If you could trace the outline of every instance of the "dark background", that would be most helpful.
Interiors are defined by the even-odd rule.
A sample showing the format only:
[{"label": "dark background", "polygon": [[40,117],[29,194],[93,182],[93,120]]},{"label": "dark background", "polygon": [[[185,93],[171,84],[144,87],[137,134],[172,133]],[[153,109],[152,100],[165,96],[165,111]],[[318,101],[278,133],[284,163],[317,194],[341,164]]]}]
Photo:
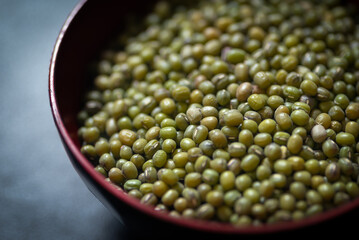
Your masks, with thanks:
[{"label": "dark background", "polygon": [[77,0],[37,0],[33,1],[21,0],[0,0],[0,236],[1,240],[20,239],[124,239],[126,234],[124,227],[111,214],[92,194],[86,187],[73,168],[62,145],[52,118],[48,97],[48,71],[52,50],[58,34],[68,15],[76,4]]}]

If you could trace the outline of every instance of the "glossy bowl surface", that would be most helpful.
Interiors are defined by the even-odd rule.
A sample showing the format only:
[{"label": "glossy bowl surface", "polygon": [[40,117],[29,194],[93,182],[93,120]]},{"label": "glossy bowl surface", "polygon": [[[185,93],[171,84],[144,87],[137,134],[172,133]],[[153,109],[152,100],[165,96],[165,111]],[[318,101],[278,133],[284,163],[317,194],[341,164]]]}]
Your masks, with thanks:
[{"label": "glossy bowl surface", "polygon": [[158,212],[142,204],[137,200],[128,196],[111,185],[99,174],[94,169],[92,164],[80,153],[80,143],[77,136],[78,125],[75,118],[81,107],[82,97],[90,80],[87,75],[87,67],[108,40],[116,33],[121,31],[121,16],[129,14],[139,17],[144,15],[146,7],[151,1],[134,0],[130,1],[91,1],[81,0],[68,17],[60,32],[54,47],[50,65],[49,78],[49,93],[51,109],[55,123],[64,146],[74,167],[92,193],[130,228],[136,225],[147,226],[147,231],[155,232],[164,229],[175,234],[194,232],[202,234],[251,235],[288,232],[295,235],[303,231],[310,231],[314,226],[316,230],[323,230],[342,224],[349,225],[353,216],[359,216],[359,198],[347,204],[313,217],[295,222],[288,222],[271,225],[237,228],[228,224],[213,222],[207,222],[170,217],[169,215]]}]

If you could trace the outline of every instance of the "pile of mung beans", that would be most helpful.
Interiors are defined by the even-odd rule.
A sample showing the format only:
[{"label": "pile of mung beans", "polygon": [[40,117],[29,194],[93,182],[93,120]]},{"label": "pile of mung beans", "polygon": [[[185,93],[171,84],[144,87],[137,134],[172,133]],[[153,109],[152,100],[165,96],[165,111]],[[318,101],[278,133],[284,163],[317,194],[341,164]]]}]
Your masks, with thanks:
[{"label": "pile of mung beans", "polygon": [[305,0],[247,0],[199,0],[188,7],[159,1],[144,20],[140,30],[135,23],[115,39],[115,43],[104,49],[96,65],[96,75],[93,80],[93,88],[86,93],[84,108],[77,116],[81,125],[78,132],[82,143],[81,151],[94,165],[95,169],[120,190],[157,210],[178,217],[227,222],[237,226],[259,225],[287,221],[294,221],[315,215],[346,203],[359,196],[359,146],[357,142],[359,133],[359,26],[355,20],[355,8],[342,5],[336,0],[313,1]]}]

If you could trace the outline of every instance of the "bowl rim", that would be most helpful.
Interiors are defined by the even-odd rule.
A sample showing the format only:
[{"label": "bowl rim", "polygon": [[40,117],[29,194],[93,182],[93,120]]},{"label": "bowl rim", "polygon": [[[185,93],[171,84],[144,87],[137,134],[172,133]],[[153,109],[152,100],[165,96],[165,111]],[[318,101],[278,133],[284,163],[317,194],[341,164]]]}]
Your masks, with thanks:
[{"label": "bowl rim", "polygon": [[52,52],[49,69],[48,83],[49,99],[52,115],[59,134],[62,140],[74,157],[74,161],[99,185],[110,194],[119,200],[149,216],[154,217],[162,221],[190,229],[214,233],[225,234],[251,234],[256,235],[280,232],[297,229],[327,221],[352,210],[359,207],[359,198],[352,200],[345,204],[326,211],[317,215],[299,220],[272,224],[265,224],[258,226],[248,226],[238,227],[228,223],[224,223],[213,221],[207,221],[195,219],[190,219],[173,217],[168,214],[157,211],[152,207],[142,204],[139,200],[129,196],[124,191],[120,191],[110,183],[106,181],[104,177],[95,171],[93,166],[82,153],[71,138],[60,115],[58,103],[56,97],[56,93],[55,84],[56,80],[55,73],[55,67],[61,44],[65,36],[68,29],[77,15],[85,6],[88,0],[80,0],[75,6],[66,19],[61,29],[57,38]]}]

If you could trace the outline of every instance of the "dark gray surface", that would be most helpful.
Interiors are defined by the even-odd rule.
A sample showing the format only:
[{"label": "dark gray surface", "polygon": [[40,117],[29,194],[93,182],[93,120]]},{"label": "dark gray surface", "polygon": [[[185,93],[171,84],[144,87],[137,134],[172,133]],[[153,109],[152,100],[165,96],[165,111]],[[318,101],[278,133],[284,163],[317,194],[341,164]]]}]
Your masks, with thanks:
[{"label": "dark gray surface", "polygon": [[24,1],[0,0],[0,7],[0,146],[1,159],[0,176],[0,239],[112,239],[123,238],[124,228],[97,199],[91,194],[73,168],[67,157],[57,132],[51,115],[48,98],[48,70],[52,49],[59,31],[67,16],[76,4],[77,0],[48,0]]}]

